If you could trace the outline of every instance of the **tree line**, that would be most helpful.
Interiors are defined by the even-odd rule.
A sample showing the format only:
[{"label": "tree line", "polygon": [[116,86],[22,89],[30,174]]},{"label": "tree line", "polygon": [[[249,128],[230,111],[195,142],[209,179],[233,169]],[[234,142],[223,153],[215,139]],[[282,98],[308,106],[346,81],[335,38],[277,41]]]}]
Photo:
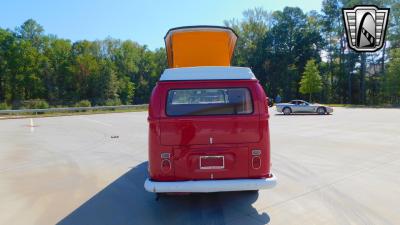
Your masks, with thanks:
[{"label": "tree line", "polygon": [[[400,104],[400,70],[399,66],[400,54],[400,0],[323,0],[321,12],[311,11],[306,13],[296,7],[286,7],[281,11],[268,12],[260,8],[245,11],[243,20],[232,19],[224,22],[231,27],[240,35],[233,64],[241,66],[250,66],[263,84],[268,95],[273,97],[279,95],[286,101],[295,98],[308,98],[311,92],[315,100],[326,103],[369,104],[377,105],[382,104]],[[348,48],[342,16],[342,8],[351,8],[356,5],[364,5],[376,5],[380,7],[390,8],[390,14],[384,47],[379,51],[372,53],[358,53]],[[314,64],[317,68],[315,81],[312,89],[301,87],[302,76],[311,75],[305,70],[307,62]]]},{"label": "tree line", "polygon": [[[296,98],[311,98],[324,103],[375,104],[400,104],[400,2],[396,0],[323,0],[321,11],[303,12],[299,7],[286,7],[282,10],[269,12],[259,8],[247,10],[243,13],[243,18],[227,20],[223,23],[235,30],[239,36],[232,65],[251,67],[268,95],[272,97],[279,96],[285,101]],[[35,102],[46,102],[39,107],[66,105],[109,105],[146,103],[153,88],[162,72],[167,67],[165,48],[160,48],[153,51],[133,41],[109,38],[97,41],[78,41],[74,42],[44,33],[43,27],[34,20],[30,19],[14,30],[0,28],[0,108],[38,107]],[[374,53],[358,53],[348,49],[341,11],[342,7],[350,8],[358,4],[373,4],[391,9],[384,48]]]},{"label": "tree line", "polygon": [[145,46],[129,40],[123,41],[116,39],[109,38],[99,41],[78,41],[73,43],[69,40],[58,38],[52,35],[45,35],[43,27],[34,20],[30,19],[14,30],[0,29],[0,103],[3,102],[3,108],[10,106],[16,108],[30,106],[34,107],[46,105],[56,106],[67,105],[114,105],[140,103],[147,102],[152,88],[157,81],[159,76],[166,67],[166,54],[164,49],[158,49],[151,51]]}]

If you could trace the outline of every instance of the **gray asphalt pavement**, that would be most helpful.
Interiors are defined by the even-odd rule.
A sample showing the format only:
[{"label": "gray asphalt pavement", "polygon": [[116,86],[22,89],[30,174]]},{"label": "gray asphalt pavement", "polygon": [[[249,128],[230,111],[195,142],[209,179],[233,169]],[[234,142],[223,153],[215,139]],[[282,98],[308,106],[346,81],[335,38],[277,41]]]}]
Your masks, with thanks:
[{"label": "gray asphalt pavement", "polygon": [[40,225],[53,224],[105,224],[241,224],[280,224],[284,225],[299,224],[336,224],[340,225],[361,224],[377,225],[386,224],[400,224],[400,109],[355,109],[335,108],[334,114],[329,116],[309,115],[297,115],[285,116],[272,114],[270,121],[273,171],[278,178],[278,185],[273,189],[256,192],[240,192],[161,197],[157,202],[154,194],[145,192],[143,185],[147,171],[147,133],[146,112],[39,118],[33,119],[33,128],[30,119],[0,120],[0,224],[36,224]]}]

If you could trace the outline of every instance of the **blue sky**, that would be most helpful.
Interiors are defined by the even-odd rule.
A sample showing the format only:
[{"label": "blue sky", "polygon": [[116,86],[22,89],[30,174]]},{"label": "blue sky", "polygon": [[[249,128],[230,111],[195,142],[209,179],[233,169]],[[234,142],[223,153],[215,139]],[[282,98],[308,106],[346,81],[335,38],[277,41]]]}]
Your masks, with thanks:
[{"label": "blue sky", "polygon": [[120,39],[130,39],[146,45],[151,49],[164,46],[163,38],[168,29],[176,26],[199,25],[223,25],[223,21],[232,18],[242,18],[242,12],[247,9],[257,7],[262,7],[267,11],[281,10],[286,6],[298,6],[307,12],[311,10],[320,10],[322,0],[200,0],[194,1],[172,0],[166,1],[144,0],[140,1],[134,0],[80,0],[68,0],[63,1],[51,0],[38,0],[32,1],[24,0],[3,0],[0,9],[0,27],[13,29],[22,24],[26,19],[32,18],[42,25],[48,34],[54,34],[61,38],[66,38],[75,41],[85,39],[90,40],[103,39],[109,36]]}]

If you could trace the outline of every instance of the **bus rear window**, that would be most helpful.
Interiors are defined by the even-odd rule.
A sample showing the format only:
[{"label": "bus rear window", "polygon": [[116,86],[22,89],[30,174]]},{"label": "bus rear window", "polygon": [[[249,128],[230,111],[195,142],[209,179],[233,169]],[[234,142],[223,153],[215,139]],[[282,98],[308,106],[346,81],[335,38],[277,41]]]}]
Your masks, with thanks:
[{"label": "bus rear window", "polygon": [[251,96],[249,90],[246,88],[214,88],[212,89],[185,89],[169,90],[166,107],[166,113],[170,116],[180,116],[203,115],[227,115],[250,114],[253,112],[253,105]]}]

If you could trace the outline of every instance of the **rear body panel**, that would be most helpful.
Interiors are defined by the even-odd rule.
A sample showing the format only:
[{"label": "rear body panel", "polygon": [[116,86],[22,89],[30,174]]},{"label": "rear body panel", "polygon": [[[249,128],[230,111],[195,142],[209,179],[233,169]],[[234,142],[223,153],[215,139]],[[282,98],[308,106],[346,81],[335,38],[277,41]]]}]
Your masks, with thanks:
[{"label": "rear body panel", "polygon": [[[213,80],[211,81],[171,81],[159,82],[153,90],[149,107],[149,169],[150,179],[154,181],[178,181],[201,180],[240,179],[247,178],[265,178],[270,176],[270,150],[268,120],[268,108],[265,101],[266,97],[264,92],[257,80]],[[168,90],[189,89],[192,88],[246,88],[250,91],[253,104],[253,110],[251,114],[240,115],[167,116],[166,109]],[[212,168],[202,168],[200,160],[211,156],[211,162],[219,164]],[[163,169],[162,153],[168,153],[170,157],[171,168]],[[253,150],[259,150],[261,163],[255,167],[253,161]],[[222,163],[219,157],[223,157],[223,168]]]}]

